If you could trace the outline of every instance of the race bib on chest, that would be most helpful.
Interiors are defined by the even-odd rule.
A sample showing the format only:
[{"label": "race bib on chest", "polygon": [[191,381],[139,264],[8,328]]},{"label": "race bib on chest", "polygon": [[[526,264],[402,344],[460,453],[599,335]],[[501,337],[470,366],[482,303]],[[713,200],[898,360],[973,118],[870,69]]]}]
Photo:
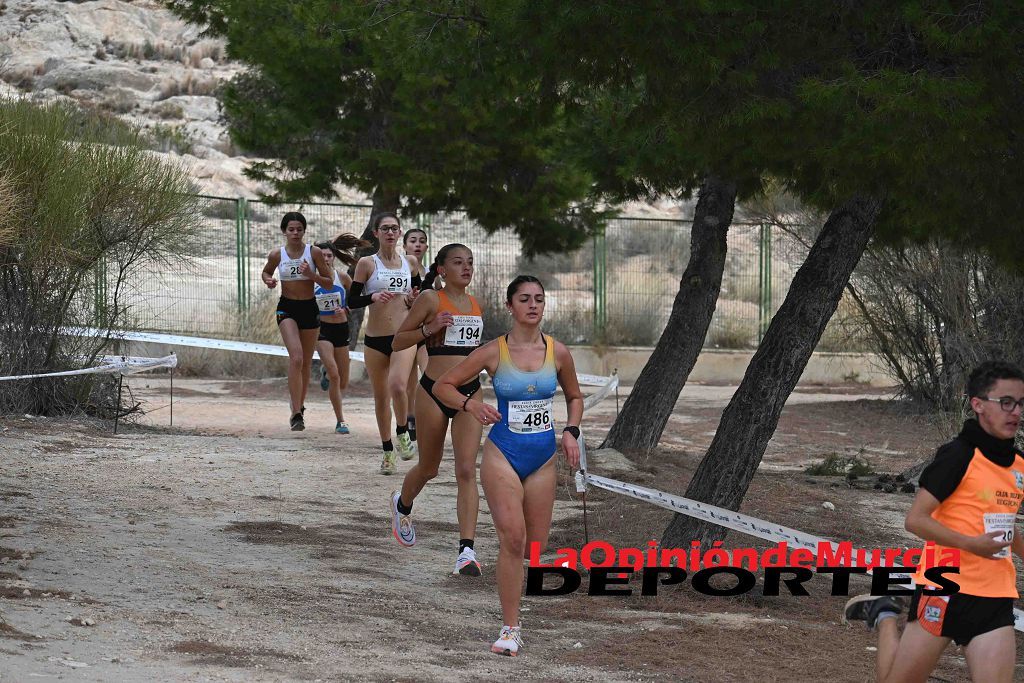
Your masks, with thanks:
[{"label": "race bib on chest", "polygon": [[[1000,532],[1001,535],[996,537],[996,540],[1012,544],[1014,533],[1015,514],[1011,513],[984,513],[984,523],[985,533]],[[1010,557],[1011,551],[1011,546],[1007,545],[991,557],[997,558],[1006,558]]]},{"label": "race bib on chest", "polygon": [[553,430],[552,411],[552,399],[541,399],[537,400],[508,401],[508,423],[510,431],[520,434],[538,433]]},{"label": "race bib on chest", "polygon": [[279,279],[282,281],[307,280],[308,278],[300,272],[300,266],[304,261],[302,258],[293,260],[290,259],[282,261],[279,267]]},{"label": "race bib on chest", "polygon": [[480,344],[483,327],[483,322],[481,316],[455,315],[453,319],[453,325],[446,329],[444,344],[448,346],[459,347],[474,347]]},{"label": "race bib on chest", "polygon": [[411,290],[411,282],[409,274],[401,270],[378,269],[376,276],[381,283],[384,291],[396,293],[403,293]]},{"label": "race bib on chest", "polygon": [[316,300],[319,310],[323,313],[331,314],[341,309],[342,305],[341,300],[342,293],[338,291],[331,291],[316,294]]}]

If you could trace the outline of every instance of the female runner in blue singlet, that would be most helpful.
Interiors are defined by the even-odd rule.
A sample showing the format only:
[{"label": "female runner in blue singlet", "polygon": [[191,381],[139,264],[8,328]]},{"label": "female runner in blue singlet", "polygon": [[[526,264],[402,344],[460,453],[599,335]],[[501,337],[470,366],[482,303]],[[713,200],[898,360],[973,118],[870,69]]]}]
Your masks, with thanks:
[{"label": "female runner in blue singlet", "polygon": [[[539,543],[542,550],[548,539],[556,487],[555,456],[557,446],[553,421],[552,400],[558,385],[563,389],[567,406],[567,424],[562,434],[562,449],[571,468],[579,464],[579,427],[583,412],[583,399],[576,376],[573,359],[565,345],[541,333],[545,294],[540,281],[531,276],[519,276],[508,286],[506,304],[514,322],[509,333],[481,347],[437,380],[433,393],[444,405],[470,413],[483,425],[494,425],[485,441],[480,471],[483,486],[499,540],[497,580],[504,624],[491,651],[515,657],[523,645],[518,617],[523,579],[523,560],[532,542]],[[474,396],[467,397],[458,390],[485,369],[491,376],[498,403],[497,410]]]},{"label": "female runner in blue singlet", "polygon": [[345,233],[330,241],[316,243],[328,265],[334,273],[334,287],[323,288],[319,284],[314,287],[314,293],[320,313],[321,322],[317,348],[325,377],[330,400],[336,417],[335,433],[346,434],[350,431],[343,415],[342,394],[349,381],[350,359],[349,355],[350,335],[347,304],[347,290],[351,288],[352,278],[345,272],[338,272],[335,267],[335,259],[348,266],[354,266],[358,260],[351,252],[369,244],[354,235]]}]

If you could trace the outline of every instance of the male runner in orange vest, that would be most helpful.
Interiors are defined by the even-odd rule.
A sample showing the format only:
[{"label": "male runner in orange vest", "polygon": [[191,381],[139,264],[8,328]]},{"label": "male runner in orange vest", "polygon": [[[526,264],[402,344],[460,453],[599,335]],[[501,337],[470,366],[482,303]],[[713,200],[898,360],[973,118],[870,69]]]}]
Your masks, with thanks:
[{"label": "male runner in orange vest", "polygon": [[967,391],[976,419],[968,419],[956,439],[940,447],[920,478],[920,487],[905,520],[906,529],[920,538],[936,543],[936,558],[947,548],[960,549],[960,573],[945,575],[960,585],[960,592],[947,597],[929,595],[923,564],[913,578],[919,586],[910,602],[908,621],[901,638],[896,620],[904,605],[898,597],[862,595],[851,599],[845,606],[844,621],[862,620],[878,632],[877,680],[887,682],[926,681],[951,639],[963,648],[973,682],[1012,682],[1015,663],[1015,647],[1013,603],[1018,596],[1011,551],[1024,559],[1024,542],[1014,534],[1014,521],[1024,495],[1024,456],[1013,446],[1024,406],[1024,372],[1009,363],[991,361],[978,366],[968,378]]}]

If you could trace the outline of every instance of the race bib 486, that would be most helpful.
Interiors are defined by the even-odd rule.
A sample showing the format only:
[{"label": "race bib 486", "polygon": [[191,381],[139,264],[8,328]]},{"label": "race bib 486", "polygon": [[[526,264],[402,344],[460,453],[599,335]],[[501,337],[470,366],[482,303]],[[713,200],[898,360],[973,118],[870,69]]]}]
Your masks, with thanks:
[{"label": "race bib 486", "polygon": [[508,425],[512,432],[521,434],[538,433],[553,430],[552,411],[552,399],[538,399],[540,400],[508,401]]}]

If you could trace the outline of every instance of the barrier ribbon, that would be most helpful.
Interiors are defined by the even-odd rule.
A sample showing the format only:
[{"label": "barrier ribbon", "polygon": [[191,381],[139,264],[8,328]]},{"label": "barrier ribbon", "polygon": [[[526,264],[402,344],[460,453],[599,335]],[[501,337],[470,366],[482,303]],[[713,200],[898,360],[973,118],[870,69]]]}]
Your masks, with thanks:
[{"label": "barrier ribbon", "polygon": [[83,375],[87,374],[116,373],[127,375],[139,373],[162,367],[172,368],[177,366],[177,359],[175,354],[159,358],[153,358],[118,356],[102,356],[103,365],[75,370],[0,377],[0,381]]},{"label": "barrier ribbon", "polygon": [[[820,543],[827,543],[837,550],[839,545],[830,540],[713,505],[652,489],[588,473],[584,444],[581,436],[580,443],[580,469],[575,476],[577,493],[585,493],[588,485],[649,502],[660,507],[755,537],[774,542],[785,541],[788,545],[801,547],[816,552]],[[1024,611],[1014,608],[1014,630],[1024,632]]]}]

